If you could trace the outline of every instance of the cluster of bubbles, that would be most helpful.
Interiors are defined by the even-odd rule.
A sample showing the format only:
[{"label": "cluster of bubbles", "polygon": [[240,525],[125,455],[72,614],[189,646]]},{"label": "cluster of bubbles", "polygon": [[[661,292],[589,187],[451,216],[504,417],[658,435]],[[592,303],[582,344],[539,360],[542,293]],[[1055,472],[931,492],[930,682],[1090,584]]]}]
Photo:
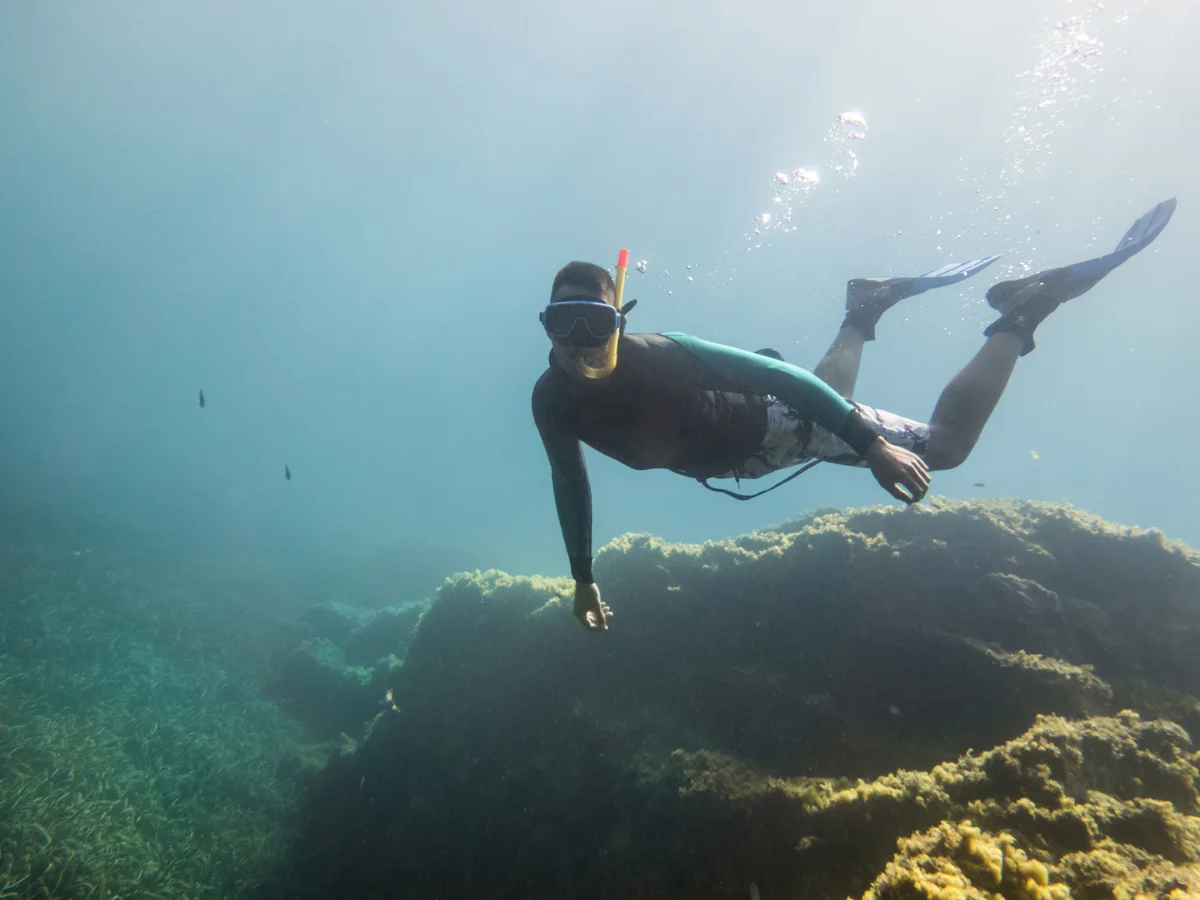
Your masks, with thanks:
[{"label": "cluster of bubbles", "polygon": [[[687,264],[684,279],[687,282],[694,282],[694,273],[698,273],[699,269],[699,264]],[[636,261],[635,266],[636,271],[642,274],[646,273],[648,269],[648,261],[644,259]],[[665,284],[671,277],[671,272],[665,268],[661,273],[660,278]],[[673,290],[667,288],[665,293],[669,296],[673,295]],[[713,272],[709,275],[714,275],[717,273]]]},{"label": "cluster of bubbles", "polygon": [[[1004,155],[1000,170],[994,175],[964,172],[959,181],[975,186],[976,201],[972,209],[963,211],[981,236],[1006,237],[1008,258],[1000,265],[1005,275],[1020,275],[1032,271],[1038,231],[1027,227],[1016,236],[1008,230],[1012,223],[1009,202],[1019,189],[1028,191],[1030,182],[1048,174],[1056,164],[1055,138],[1071,124],[1072,114],[1093,99],[1090,92],[1104,69],[1105,42],[1102,38],[1106,8],[1103,0],[1058,0],[1059,11],[1073,14],[1051,16],[1037,48],[1036,63],[1019,75],[1014,110],[1003,135]],[[1126,12],[1112,19],[1118,26],[1129,20]]]},{"label": "cluster of bubbles", "polygon": [[[845,112],[837,116],[822,140],[827,148],[822,166],[801,167],[776,172],[770,181],[772,193],[769,209],[752,218],[752,230],[745,235],[750,245],[747,251],[761,247],[769,235],[793,232],[798,229],[795,218],[809,196],[820,189],[825,179],[853,177],[860,160],[855,149],[866,138],[868,127],[864,116],[858,112]],[[672,296],[674,284],[693,282],[702,275],[712,281],[724,271],[727,281],[737,270],[725,267],[722,261],[728,252],[722,252],[710,271],[703,272],[700,263],[689,263],[675,278],[666,267],[651,273],[667,296]],[[640,259],[633,264],[637,273],[645,275],[652,271],[648,259]]]},{"label": "cluster of bubbles", "polygon": [[1053,132],[1066,123],[1066,113],[1092,98],[1087,92],[1103,68],[1101,62],[1104,44],[1097,34],[1094,20],[1096,12],[1103,9],[1103,3],[1099,3],[1085,14],[1068,17],[1056,22],[1039,49],[1039,60],[1033,67],[1019,76],[1021,87],[1017,95],[1018,106],[1005,136],[1005,142],[1011,149],[1006,172],[1000,173],[1010,177],[1023,175],[1031,169],[1036,173],[1041,172],[1052,154],[1051,143]]},{"label": "cluster of bubbles", "polygon": [[[959,181],[975,198],[929,217],[925,224],[938,252],[953,251],[952,245],[966,236],[973,247],[983,239],[1007,255],[996,268],[996,274],[1011,278],[1032,271],[1039,231],[1029,226],[1014,232],[1009,200],[1020,190],[1028,193],[1031,181],[1049,173],[1055,164],[1055,138],[1070,125],[1078,110],[1093,100],[1091,94],[1104,70],[1106,45],[1100,34],[1127,24],[1131,13],[1108,14],[1103,0],[1051,0],[1033,65],[1019,74],[1012,115],[1002,135],[1003,155],[998,170],[973,170],[963,165]],[[820,214],[817,198],[830,196],[830,183],[852,178],[858,170],[860,150],[869,133],[865,117],[858,111],[838,114],[824,136],[825,153],[820,161],[777,172],[769,179],[770,195],[767,207],[752,217],[744,237],[746,253],[760,248],[780,235],[798,231],[801,214]],[[651,267],[646,259],[636,262],[636,271],[655,280],[665,294],[704,275],[712,284],[719,276],[726,281],[736,273],[724,250],[712,265],[690,264],[673,276],[667,268]],[[1133,11],[1142,12],[1144,2]]]},{"label": "cluster of bubbles", "polygon": [[[754,218],[752,230],[747,236],[751,245],[748,249],[761,248],[764,235],[776,232],[784,233],[798,230],[794,220],[797,209],[822,183],[821,169],[815,168],[796,168],[788,172],[778,171],[772,180],[773,194],[769,210],[760,213]],[[859,159],[853,146],[867,137],[867,122],[860,112],[845,112],[837,116],[825,135],[824,142],[829,147],[823,168],[837,176],[850,179],[857,170]]]}]

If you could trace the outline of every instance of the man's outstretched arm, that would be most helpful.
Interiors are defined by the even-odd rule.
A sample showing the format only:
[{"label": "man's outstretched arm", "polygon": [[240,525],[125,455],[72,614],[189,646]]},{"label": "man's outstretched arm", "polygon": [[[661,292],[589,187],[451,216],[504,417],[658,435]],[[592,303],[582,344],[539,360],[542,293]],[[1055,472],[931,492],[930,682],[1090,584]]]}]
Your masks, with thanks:
[{"label": "man's outstretched arm", "polygon": [[571,573],[576,582],[573,613],[588,630],[605,630],[611,610],[602,602],[592,574],[592,514],[590,486],[580,441],[565,431],[553,418],[540,408],[535,394],[534,416],[551,467],[552,483],[558,517],[569,560]]},{"label": "man's outstretched arm", "polygon": [[844,440],[863,458],[878,434],[858,412],[852,404],[811,372],[778,359],[676,333],[669,333],[664,335],[682,346],[706,366],[742,392],[763,395],[773,395],[784,401],[802,417],[816,423]]},{"label": "man's outstretched arm", "polygon": [[553,426],[544,427],[539,423],[539,429],[551,467],[552,483],[557,513],[570,564],[571,574],[577,581],[592,582],[592,515],[590,486],[581,445],[578,439],[566,435]]},{"label": "man's outstretched arm", "polygon": [[777,396],[802,417],[813,421],[844,440],[868,465],[874,477],[889,494],[907,503],[919,502],[929,488],[928,468],[921,458],[907,450],[889,444],[855,406],[811,372],[772,357],[706,341],[683,334],[669,333],[664,336],[679,344],[720,378],[742,392]]}]

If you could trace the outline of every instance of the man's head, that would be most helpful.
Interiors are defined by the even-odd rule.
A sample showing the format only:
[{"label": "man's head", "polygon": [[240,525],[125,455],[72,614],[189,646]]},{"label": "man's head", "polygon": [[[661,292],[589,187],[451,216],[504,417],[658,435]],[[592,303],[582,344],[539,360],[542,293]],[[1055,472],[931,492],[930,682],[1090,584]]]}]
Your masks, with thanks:
[{"label": "man's head", "polygon": [[552,287],[550,302],[560,301],[569,297],[586,298],[600,301],[610,305],[615,305],[615,284],[609,272],[603,267],[587,262],[573,261],[562,267],[556,275]]},{"label": "man's head", "polygon": [[574,261],[560,269],[553,282],[549,306],[542,313],[541,320],[552,342],[555,359],[564,370],[576,377],[595,379],[606,377],[615,369],[617,346],[621,329],[621,319],[617,303],[615,282],[607,270],[594,264]]}]

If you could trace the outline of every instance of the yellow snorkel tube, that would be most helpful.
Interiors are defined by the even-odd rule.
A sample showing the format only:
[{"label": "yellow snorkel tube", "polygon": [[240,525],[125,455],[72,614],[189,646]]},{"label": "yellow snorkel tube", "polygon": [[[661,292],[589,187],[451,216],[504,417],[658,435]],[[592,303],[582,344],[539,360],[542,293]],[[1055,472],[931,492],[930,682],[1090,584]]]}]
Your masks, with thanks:
[{"label": "yellow snorkel tube", "polygon": [[[573,367],[582,376],[591,379],[600,379],[608,376],[614,371],[617,361],[617,352],[621,331],[620,327],[608,340],[603,348],[604,362],[599,367],[593,366],[580,354],[576,354],[572,360]],[[615,281],[615,307],[619,312],[622,308],[623,294],[629,255],[629,249],[621,248],[619,252]],[[598,356],[597,352],[593,357]]]}]

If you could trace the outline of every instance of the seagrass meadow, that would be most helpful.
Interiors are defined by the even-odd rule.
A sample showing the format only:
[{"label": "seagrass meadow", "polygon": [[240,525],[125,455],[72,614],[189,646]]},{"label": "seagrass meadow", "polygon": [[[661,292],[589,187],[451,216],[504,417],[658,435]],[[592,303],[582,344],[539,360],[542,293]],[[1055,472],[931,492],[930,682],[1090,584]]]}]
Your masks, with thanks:
[{"label": "seagrass meadow", "polygon": [[262,584],[222,582],[103,552],[6,543],[0,557],[0,898],[219,898],[248,896],[269,878],[293,829],[299,773],[321,763],[321,750],[257,686],[272,660],[272,647],[287,634],[286,625],[269,620]]}]

